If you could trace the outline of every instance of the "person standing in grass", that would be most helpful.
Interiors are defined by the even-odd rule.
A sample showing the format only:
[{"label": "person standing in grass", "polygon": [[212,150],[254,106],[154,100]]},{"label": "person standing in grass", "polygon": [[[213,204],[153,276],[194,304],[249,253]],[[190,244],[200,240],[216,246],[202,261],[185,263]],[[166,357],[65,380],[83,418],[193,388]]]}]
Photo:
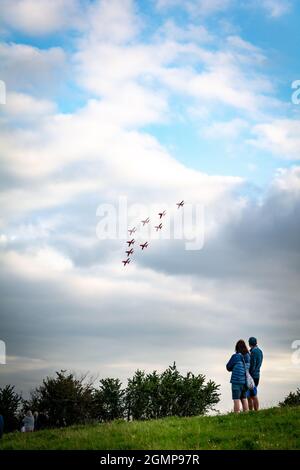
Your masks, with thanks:
[{"label": "person standing in grass", "polygon": [[23,420],[24,431],[27,432],[33,432],[34,430],[34,418],[32,412],[29,410],[28,410]]},{"label": "person standing in grass", "polygon": [[241,339],[236,343],[235,352],[231,357],[226,366],[227,370],[231,372],[231,377],[232,397],[234,404],[234,412],[240,412],[240,403],[242,403],[242,407],[243,411],[248,411],[247,391],[246,378],[246,369],[250,370],[249,369],[250,365],[250,355],[246,345],[245,341]]},{"label": "person standing in grass", "polygon": [[257,343],[257,339],[254,337],[249,337],[250,357],[250,367],[249,371],[254,381],[255,385],[254,389],[248,391],[248,401],[249,409],[257,411],[259,410],[259,402],[257,394],[257,388],[259,383],[260,375],[260,370],[263,360],[263,354],[262,350],[258,347]]}]

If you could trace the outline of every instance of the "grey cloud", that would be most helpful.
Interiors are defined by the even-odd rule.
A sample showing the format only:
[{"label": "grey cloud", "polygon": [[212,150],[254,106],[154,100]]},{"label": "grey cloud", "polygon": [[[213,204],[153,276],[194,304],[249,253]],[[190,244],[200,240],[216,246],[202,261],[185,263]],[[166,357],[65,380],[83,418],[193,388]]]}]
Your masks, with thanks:
[{"label": "grey cloud", "polygon": [[11,43],[0,43],[1,79],[5,81],[7,92],[15,91],[29,93],[35,96],[51,95],[58,92],[62,87],[63,81],[67,76],[67,62],[65,52],[59,47],[55,47],[47,49],[40,49],[26,45]]}]

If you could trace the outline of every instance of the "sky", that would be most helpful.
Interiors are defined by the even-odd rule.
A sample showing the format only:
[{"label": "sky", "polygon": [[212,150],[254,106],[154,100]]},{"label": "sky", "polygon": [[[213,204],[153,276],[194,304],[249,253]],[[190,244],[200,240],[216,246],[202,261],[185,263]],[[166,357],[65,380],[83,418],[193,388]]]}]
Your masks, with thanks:
[{"label": "sky", "polygon": [[[6,344],[6,364],[0,364],[0,386],[11,383],[26,396],[45,376],[61,369],[90,373],[98,378],[119,377],[125,385],[136,369],[162,371],[175,361],[180,371],[202,373],[222,386],[219,411],[231,410],[230,375],[225,368],[238,339],[256,336],[265,356],[259,393],[263,407],[276,404],[299,385],[300,365],[294,348],[300,338],[299,308],[300,254],[300,76],[299,40],[300,2],[296,0],[139,0],[0,0],[0,74],[2,98],[0,102],[1,212],[0,222],[1,296],[0,340]],[[137,204],[154,221],[155,210],[166,208],[166,223],[172,223],[178,213],[175,203],[183,199],[188,207],[202,207],[200,224],[203,240],[200,249],[187,250],[185,240],[161,236],[151,239],[148,249],[135,254],[129,266],[122,266],[126,236],[101,239],[98,232],[101,208],[113,207],[118,217],[122,217],[122,201],[127,201],[129,226],[135,223]]]}]

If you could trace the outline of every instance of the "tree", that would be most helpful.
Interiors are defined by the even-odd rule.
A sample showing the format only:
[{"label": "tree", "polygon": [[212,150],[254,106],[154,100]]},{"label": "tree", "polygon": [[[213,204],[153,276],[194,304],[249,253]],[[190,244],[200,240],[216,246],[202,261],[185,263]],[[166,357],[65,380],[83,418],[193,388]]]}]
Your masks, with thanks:
[{"label": "tree", "polygon": [[127,420],[133,419],[140,420],[147,418],[146,411],[147,406],[148,402],[148,394],[145,377],[145,373],[141,370],[137,370],[134,375],[132,379],[128,379],[128,384],[126,389],[125,402],[126,409],[127,413]]},{"label": "tree", "polygon": [[300,406],[300,388],[297,388],[296,392],[295,393],[291,392],[289,394],[284,400],[284,401],[279,403],[279,406],[283,407],[288,406]]},{"label": "tree", "polygon": [[31,402],[35,409],[39,411],[46,411],[49,416],[49,424],[53,426],[66,426],[79,423],[85,423],[90,419],[92,412],[93,389],[91,383],[85,383],[86,376],[78,378],[72,373],[62,370],[57,372],[55,377],[48,377],[43,381],[43,385],[38,388],[32,393]]},{"label": "tree", "polygon": [[160,377],[156,370],[151,373],[147,374],[146,379],[145,387],[148,397],[145,413],[147,419],[155,419],[160,417],[161,413],[161,398],[160,381]]},{"label": "tree", "polygon": [[0,413],[3,417],[4,421],[4,428],[5,432],[10,432],[16,430],[19,426],[19,422],[18,415],[23,401],[21,396],[15,392],[15,386],[8,385],[3,388],[0,388]]},{"label": "tree", "polygon": [[172,366],[170,366],[161,374],[160,379],[160,395],[161,399],[160,410],[160,417],[172,416],[179,415],[181,407],[181,398],[183,394],[183,385],[180,373],[177,369],[175,361]]},{"label": "tree", "polygon": [[94,390],[93,397],[93,415],[98,421],[104,422],[111,421],[115,419],[120,419],[124,417],[124,390],[120,389],[122,385],[119,379],[109,378],[100,380],[100,390]]}]

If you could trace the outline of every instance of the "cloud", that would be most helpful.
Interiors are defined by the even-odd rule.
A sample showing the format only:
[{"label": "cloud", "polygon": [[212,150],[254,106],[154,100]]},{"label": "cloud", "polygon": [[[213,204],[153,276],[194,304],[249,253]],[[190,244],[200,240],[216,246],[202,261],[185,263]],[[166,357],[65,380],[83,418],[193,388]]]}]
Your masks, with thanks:
[{"label": "cloud", "polygon": [[137,13],[137,6],[133,0],[103,0],[92,3],[87,12],[87,21],[85,26],[86,34],[84,41],[91,44],[98,41],[106,41],[110,43],[123,43],[134,39],[141,29],[142,25],[141,17]]},{"label": "cloud", "polygon": [[159,50],[155,43],[134,45],[120,45],[98,42],[88,46],[84,44],[75,57],[78,81],[89,91],[111,99],[114,93],[119,94],[121,83],[126,86],[128,82],[137,82],[139,86],[137,89],[142,91],[141,84],[145,93],[154,98],[159,88],[166,96],[177,95],[193,98],[197,104],[200,101],[206,105],[211,107],[219,104],[241,110],[251,115],[264,111],[268,108],[272,108],[279,103],[271,96],[274,90],[272,81],[256,70],[258,65],[263,63],[265,58],[261,51],[237,36],[229,38],[227,43],[215,52],[198,46],[196,44],[166,40],[160,43]]},{"label": "cloud", "polygon": [[39,279],[48,278],[55,274],[69,270],[72,268],[72,263],[70,259],[66,258],[67,257],[56,250],[50,247],[38,248],[33,252],[29,252],[21,255],[13,251],[8,251],[3,260],[4,263],[11,267],[21,275],[25,276],[26,278]]},{"label": "cloud", "polygon": [[300,155],[300,121],[295,119],[276,119],[267,123],[258,124],[254,126],[252,131],[256,138],[248,141],[255,146],[269,151],[275,155],[278,155],[282,158],[292,160],[298,160]]},{"label": "cloud", "polygon": [[[241,314],[239,322],[252,324],[251,328],[257,328],[263,337],[268,329],[275,341],[287,341],[297,334],[295,330],[296,326],[299,304],[297,289],[300,274],[298,264],[299,242],[298,238],[300,205],[299,190],[299,167],[292,170],[281,172],[275,180],[263,202],[259,204],[249,203],[219,225],[213,236],[206,239],[203,250],[198,252],[184,252],[182,244],[169,242],[146,258],[141,259],[142,265],[150,267],[155,271],[159,270],[167,275],[184,276],[191,281],[191,286],[199,292],[205,292],[210,298],[210,285],[215,291],[216,299],[220,298],[221,309],[225,312],[227,308],[231,319],[234,311]],[[285,327],[283,332],[280,326],[283,310],[285,317]],[[263,311],[263,318],[258,316]],[[223,205],[223,211],[227,210]]]},{"label": "cloud", "polygon": [[194,15],[205,16],[214,14],[228,9],[232,4],[232,0],[197,0],[193,2],[187,2],[187,8],[190,13]]},{"label": "cloud", "polygon": [[102,183],[85,178],[76,179],[70,178],[57,181],[41,182],[29,185],[24,184],[24,186],[19,188],[14,186],[2,192],[0,199],[0,206],[2,210],[2,217],[0,220],[0,225],[5,224],[27,214],[32,211],[43,210],[62,206],[68,202],[73,201],[81,195],[95,191],[101,187]]},{"label": "cloud", "polygon": [[2,16],[2,20],[7,28],[19,31],[30,36],[42,36],[60,31],[64,28],[74,28],[80,24],[82,13],[79,0],[16,0],[12,2],[9,0],[0,0],[0,5]]},{"label": "cloud", "polygon": [[167,19],[157,33],[157,37],[166,38],[170,40],[182,42],[187,42],[189,41],[199,43],[211,43],[214,39],[214,35],[209,32],[207,28],[203,25],[196,24],[192,23],[186,25],[184,28],[179,26],[173,19]]},{"label": "cloud", "polygon": [[295,166],[289,169],[278,169],[277,174],[274,180],[274,187],[284,194],[285,196],[289,195],[293,197],[300,197],[300,167]]},{"label": "cloud", "polygon": [[46,118],[51,115],[56,111],[56,103],[45,99],[37,99],[27,94],[21,93],[12,92],[7,94],[7,98],[6,105],[3,109],[3,113],[6,118],[15,122],[23,122],[30,121],[32,125],[32,120]]},{"label": "cloud", "polygon": [[47,49],[41,49],[27,45],[12,43],[0,43],[1,78],[6,84],[7,92],[16,92],[32,94],[36,95],[41,94],[49,96],[53,91],[57,89],[65,77],[64,73],[66,64],[66,56],[64,50],[60,47],[55,47]]},{"label": "cloud", "polygon": [[182,0],[184,1],[176,0],[156,0],[157,9],[161,10],[175,8],[182,8],[192,15],[205,17],[228,11],[233,7],[238,8],[248,8],[263,9],[267,15],[272,18],[278,18],[290,12],[293,3],[289,0],[263,0],[259,1],[255,0],[251,0],[247,2],[238,2],[234,0]]},{"label": "cloud", "polygon": [[205,137],[215,139],[225,138],[226,139],[233,139],[238,137],[241,133],[249,128],[249,125],[247,121],[238,118],[232,119],[234,120],[223,122],[213,122],[213,124],[202,129],[202,133]]},{"label": "cloud", "polygon": [[249,61],[250,58],[256,62],[261,63],[265,62],[266,58],[264,55],[262,50],[258,47],[249,42],[244,40],[242,37],[235,35],[231,35],[226,38],[227,45],[228,44],[233,50],[243,52],[249,53],[246,56]]},{"label": "cloud", "polygon": [[261,7],[266,11],[267,15],[273,18],[278,18],[290,12],[292,6],[290,1],[288,0],[262,0],[257,3],[257,5]]},{"label": "cloud", "polygon": [[158,9],[164,9],[169,8],[180,7],[185,9],[192,15],[206,16],[221,12],[227,9],[234,2],[231,0],[194,0],[196,1],[186,0],[182,1],[178,0],[157,0],[156,3]]},{"label": "cloud", "polygon": [[140,29],[142,24],[141,18],[136,14],[137,6],[133,0],[97,0],[92,2],[77,0],[17,0],[13,2],[6,0],[0,0],[0,4],[4,28],[8,30],[19,31],[26,35],[35,37],[52,35],[56,33],[75,31],[77,34],[84,35],[86,41],[107,40],[117,43],[132,39]]},{"label": "cloud", "polygon": [[[295,382],[293,366],[290,361],[291,342],[297,334],[299,304],[298,295],[299,271],[296,258],[299,251],[298,226],[300,205],[299,188],[300,170],[296,167],[291,171],[280,171],[262,203],[243,205],[225,221],[219,224],[214,236],[209,239],[201,252],[191,253],[184,251],[182,246],[170,242],[152,246],[147,257],[139,258],[126,272],[119,262],[119,252],[110,249],[110,256],[96,264],[80,266],[55,246],[57,242],[53,236],[41,248],[36,244],[30,249],[11,245],[2,255],[1,293],[3,305],[2,322],[2,335],[6,341],[10,356],[25,356],[31,358],[27,363],[27,372],[36,384],[45,373],[52,373],[59,367],[74,368],[75,362],[77,370],[89,370],[104,376],[118,376],[125,382],[137,367],[161,370],[176,359],[180,369],[203,372],[222,384],[223,400],[220,408],[227,411],[230,405],[229,386],[225,365],[236,338],[257,335],[265,353],[265,363],[263,369],[263,394],[269,402],[278,402]],[[27,379],[19,373],[18,364],[22,365],[25,359],[14,359],[1,379],[17,380],[23,387]],[[281,387],[274,387],[274,376],[281,382]],[[99,242],[98,251],[105,249]],[[228,210],[223,201],[223,213]],[[292,187],[298,188],[295,195]],[[283,311],[285,328],[282,324]]]}]

